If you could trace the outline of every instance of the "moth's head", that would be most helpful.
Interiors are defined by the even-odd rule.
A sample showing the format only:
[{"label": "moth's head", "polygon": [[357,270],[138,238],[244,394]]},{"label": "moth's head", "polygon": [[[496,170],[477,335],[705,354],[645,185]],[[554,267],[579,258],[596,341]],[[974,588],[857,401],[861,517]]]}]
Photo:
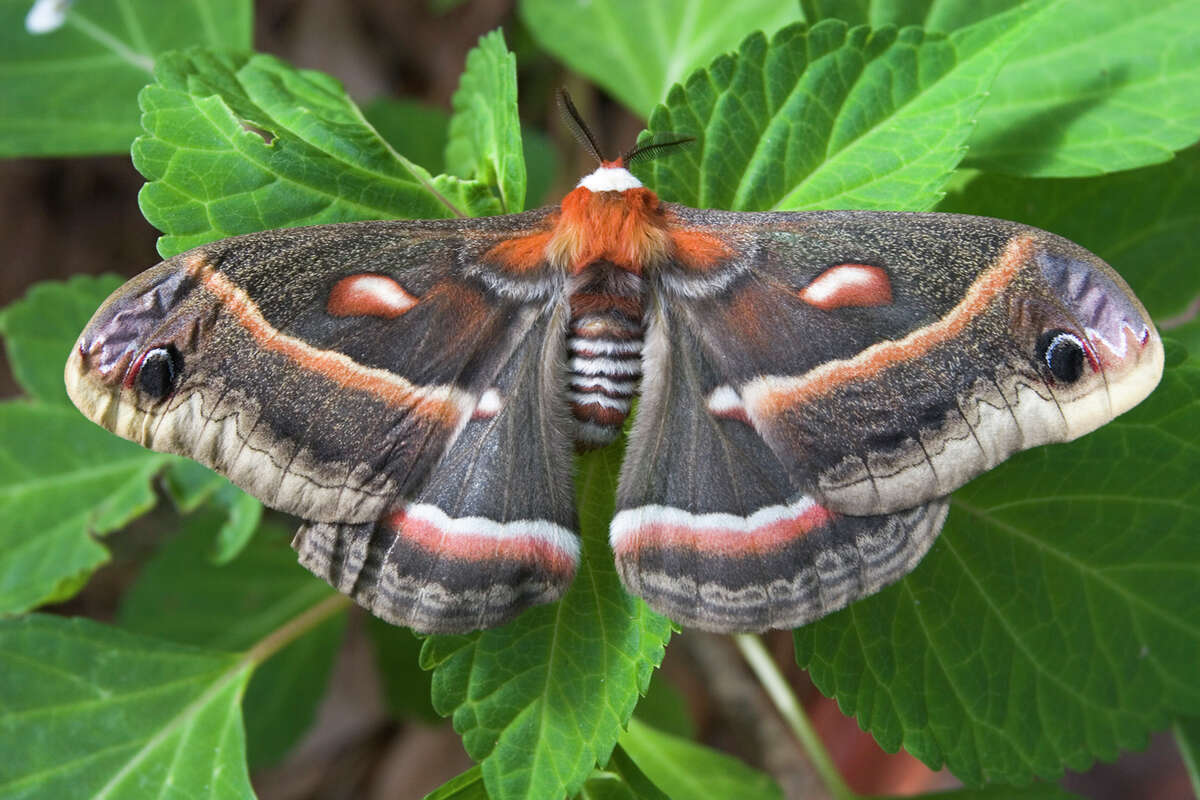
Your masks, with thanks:
[{"label": "moth's head", "polygon": [[577,185],[592,192],[622,192],[633,189],[640,189],[644,186],[628,169],[634,161],[652,159],[665,151],[694,141],[694,137],[669,134],[662,140],[652,139],[634,147],[614,159],[607,159],[603,156],[594,136],[564,88],[555,92],[561,118],[574,137],[599,164],[597,169],[583,178]]},{"label": "moth's head", "polygon": [[1011,309],[1016,319],[1015,329],[1024,331],[1023,344],[1032,365],[1062,405],[1070,439],[1088,432],[1136,405],[1154,389],[1161,377],[1163,366],[1163,347],[1151,318],[1123,279],[1107,264],[1078,245],[1054,235],[1039,232],[1033,239],[1032,264],[1027,266],[1027,274],[1042,290],[1024,295]]},{"label": "moth's head", "polygon": [[149,446],[154,424],[188,373],[190,355],[195,353],[204,329],[195,315],[177,313],[180,305],[196,286],[189,272],[170,261],[143,273],[120,288],[98,309],[74,345],[65,369],[65,384],[71,400],[90,419],[121,436]]}]

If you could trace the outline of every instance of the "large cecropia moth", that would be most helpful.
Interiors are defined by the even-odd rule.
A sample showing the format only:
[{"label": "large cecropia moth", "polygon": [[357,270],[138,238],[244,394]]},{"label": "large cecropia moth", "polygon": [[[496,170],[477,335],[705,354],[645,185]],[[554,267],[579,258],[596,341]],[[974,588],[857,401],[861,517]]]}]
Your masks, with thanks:
[{"label": "large cecropia moth", "polygon": [[72,401],[95,422],[148,448],[190,456],[223,474],[268,505],[304,519],[293,543],[306,566],[381,618],[425,632],[459,632],[501,624],[532,604],[552,602],[569,586],[579,558],[572,480],[572,448],[604,446],[618,435],[640,390],[621,473],[610,541],[625,587],[682,624],[720,631],[796,628],[905,576],[928,550],[945,520],[948,494],[1018,450],[1082,436],[1138,403],[1157,385],[1163,367],[1162,343],[1143,306],[1109,265],[1066,239],[1016,223],[961,215],[869,212],[741,213],[695,209],[661,202],[625,168],[634,152],[590,173],[558,206],[507,216],[472,219],[349,223],[263,232],[219,241],[169,259],[121,286],[96,312],[71,353],[65,379]]}]

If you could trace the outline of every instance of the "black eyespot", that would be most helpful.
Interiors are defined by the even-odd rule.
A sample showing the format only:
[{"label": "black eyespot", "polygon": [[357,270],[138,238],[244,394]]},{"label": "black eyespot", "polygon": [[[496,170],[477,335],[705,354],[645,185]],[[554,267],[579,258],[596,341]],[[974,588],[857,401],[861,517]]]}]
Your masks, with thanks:
[{"label": "black eyespot", "polygon": [[1077,336],[1067,331],[1055,329],[1043,333],[1039,338],[1037,344],[1037,356],[1047,367],[1055,379],[1062,383],[1073,383],[1082,376],[1085,362],[1085,347]]},{"label": "black eyespot", "polygon": [[182,357],[173,346],[153,348],[145,354],[138,367],[137,386],[142,393],[154,399],[162,399],[172,392],[182,368]]}]

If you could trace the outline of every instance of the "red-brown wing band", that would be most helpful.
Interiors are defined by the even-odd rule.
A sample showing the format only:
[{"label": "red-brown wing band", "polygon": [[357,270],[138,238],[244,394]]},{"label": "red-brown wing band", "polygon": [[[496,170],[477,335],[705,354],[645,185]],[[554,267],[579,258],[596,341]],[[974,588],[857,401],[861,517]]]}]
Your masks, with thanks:
[{"label": "red-brown wing band", "polygon": [[[793,214],[743,214],[675,209],[681,224],[722,236],[736,256],[698,270],[680,262],[664,268],[654,287],[694,334],[719,376],[705,397],[709,414],[751,426],[770,447],[798,489],[838,512],[861,515],[889,513],[942,497],[1020,449],[1079,436],[1133,405],[1153,388],[1161,372],[1161,346],[1146,313],[1117,275],[1093,255],[1059,237],[1014,223],[957,215],[866,212],[820,212]],[[1079,375],[1069,364],[1052,370],[1043,348],[1056,337],[1081,347]]]}]

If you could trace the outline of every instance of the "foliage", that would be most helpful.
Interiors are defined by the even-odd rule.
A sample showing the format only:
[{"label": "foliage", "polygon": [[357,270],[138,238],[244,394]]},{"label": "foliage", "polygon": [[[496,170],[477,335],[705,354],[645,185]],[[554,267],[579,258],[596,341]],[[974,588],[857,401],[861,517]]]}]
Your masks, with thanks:
[{"label": "foliage", "polygon": [[[863,2],[806,0],[797,8],[777,3],[730,4],[597,0],[583,6],[524,0],[519,17],[541,45],[648,119],[648,131],[694,134],[697,146],[644,166],[643,179],[671,200],[740,210],[848,207],[962,211],[1017,219],[1066,234],[1121,270],[1158,319],[1179,313],[1200,293],[1200,275],[1190,265],[1200,213],[1200,103],[1200,9],[1193,0],[1158,0],[1132,8],[1116,0]],[[184,516],[127,595],[114,626],[33,613],[0,621],[0,795],[18,797],[120,796],[129,787],[178,796],[249,797],[247,768],[277,761],[313,717],[343,625],[347,603],[297,566],[280,528],[224,480],[181,459],[150,453],[103,433],[71,409],[61,388],[61,363],[75,336],[117,278],[40,285],[0,314],[0,331],[25,398],[0,405],[0,615],[17,615],[74,594],[110,556],[100,539],[156,505],[155,478]],[[1003,796],[1007,785],[1057,777],[1145,742],[1149,733],[1173,725],[1194,770],[1200,653],[1200,538],[1196,537],[1200,365],[1184,345],[1200,344],[1193,324],[1170,346],[1164,383],[1143,406],[1080,442],[1027,452],[957,493],[944,535],[909,579],[795,634],[796,658],[887,750],[899,747],[978,786],[960,797]],[[33,39],[19,28],[27,2],[1,0],[0,154],[28,155],[131,151],[147,182],[139,199],[166,255],[224,236],[274,227],[356,219],[489,214],[522,209],[529,177],[551,163],[519,133],[514,59],[497,32],[471,54],[449,119],[382,99],[363,114],[334,79],[249,51],[248,4],[181,3],[181,15],[154,15],[151,2],[95,0],[70,11],[65,29]],[[567,599],[491,632],[425,639],[420,659],[432,676],[415,673],[417,643],[407,631],[371,626],[397,715],[450,714],[478,766],[434,792],[437,798],[771,796],[779,792],[768,777],[677,735],[629,719],[670,635],[669,623],[620,590],[605,543],[619,453],[609,449],[579,462],[584,563]],[[1040,785],[1039,796],[1064,797],[1054,785]]]}]

